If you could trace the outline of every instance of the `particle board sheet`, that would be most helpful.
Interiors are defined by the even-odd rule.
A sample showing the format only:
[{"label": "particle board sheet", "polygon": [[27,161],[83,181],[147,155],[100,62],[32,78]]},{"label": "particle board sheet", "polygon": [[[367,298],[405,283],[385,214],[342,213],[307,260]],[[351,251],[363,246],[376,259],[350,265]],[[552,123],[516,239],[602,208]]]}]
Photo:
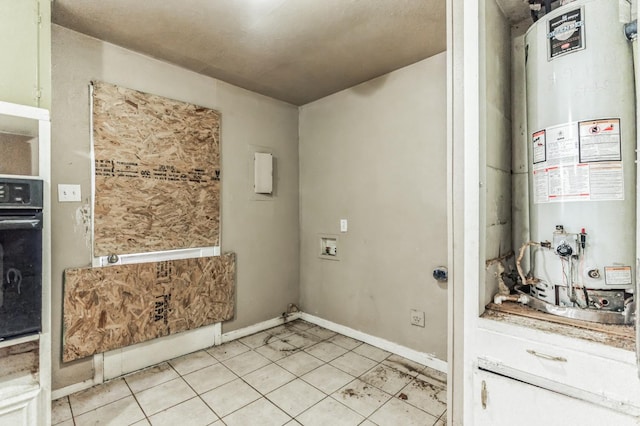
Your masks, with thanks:
[{"label": "particle board sheet", "polygon": [[94,256],[148,252],[191,247],[219,246],[220,210],[220,114],[214,110],[102,82],[93,82],[93,142],[95,165],[94,240]]},{"label": "particle board sheet", "polygon": [[523,305],[508,302],[499,305],[492,303],[487,305],[482,317],[493,320],[505,322],[539,330],[598,343],[635,352],[635,328],[630,325],[621,325],[603,324],[566,318],[545,313]]},{"label": "particle board sheet", "polygon": [[220,256],[93,268],[65,269],[64,300],[63,361],[68,362],[76,359],[227,320],[233,318],[235,285],[235,255],[231,253]]},{"label": "particle board sheet", "polygon": [[35,378],[39,369],[39,344],[36,340],[11,346],[0,348],[0,381],[9,379],[18,375],[29,373]]}]

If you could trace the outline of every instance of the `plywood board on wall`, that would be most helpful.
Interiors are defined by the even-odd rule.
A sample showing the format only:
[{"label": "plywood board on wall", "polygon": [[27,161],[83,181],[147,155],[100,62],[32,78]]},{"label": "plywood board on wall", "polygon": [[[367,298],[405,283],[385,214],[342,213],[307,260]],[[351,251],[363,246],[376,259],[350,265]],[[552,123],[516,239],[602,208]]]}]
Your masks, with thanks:
[{"label": "plywood board on wall", "polygon": [[0,348],[0,380],[8,380],[11,376],[22,373],[28,372],[35,377],[39,370],[39,342],[33,341],[2,348]]},{"label": "plywood board on wall", "polygon": [[225,254],[221,256],[94,268],[66,269],[65,274],[64,292],[63,361],[65,362],[172,334],[231,319],[234,311],[235,275],[235,254]]},{"label": "plywood board on wall", "polygon": [[101,82],[93,82],[93,129],[95,164],[94,247],[94,256],[147,252],[181,248],[212,246],[219,246],[220,216],[220,114],[214,110]]}]

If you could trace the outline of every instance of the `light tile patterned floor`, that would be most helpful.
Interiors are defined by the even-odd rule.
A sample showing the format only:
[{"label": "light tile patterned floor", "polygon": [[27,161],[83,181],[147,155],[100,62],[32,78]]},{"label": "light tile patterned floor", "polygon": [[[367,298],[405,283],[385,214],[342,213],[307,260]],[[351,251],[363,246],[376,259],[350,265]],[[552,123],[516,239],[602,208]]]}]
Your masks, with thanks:
[{"label": "light tile patterned floor", "polygon": [[446,376],[437,371],[372,346],[303,321],[298,320],[239,340],[184,356],[54,401],[52,417],[53,425],[212,425],[216,426],[293,425],[363,425],[444,426],[446,422]]}]

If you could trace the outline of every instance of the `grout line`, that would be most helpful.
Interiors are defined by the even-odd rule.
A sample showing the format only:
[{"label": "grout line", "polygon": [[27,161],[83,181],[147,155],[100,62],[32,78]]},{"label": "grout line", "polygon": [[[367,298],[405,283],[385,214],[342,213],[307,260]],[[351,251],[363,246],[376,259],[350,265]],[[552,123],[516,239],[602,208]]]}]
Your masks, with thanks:
[{"label": "grout line", "polygon": [[[75,419],[76,417],[80,417],[87,414],[109,405],[113,404],[127,398],[133,395],[126,395],[126,396],[113,400],[91,409],[91,410],[81,413],[76,416],[75,414],[74,417],[74,425],[75,423]],[[144,410],[143,413],[144,415]]]},{"label": "grout line", "polygon": [[[74,424],[75,425],[73,410],[72,411],[70,400],[68,396],[66,396],[60,399],[66,399],[69,407],[69,411],[71,414],[71,418],[70,418]],[[61,422],[58,422],[58,424],[66,421],[70,419],[66,419]],[[52,410],[53,412],[53,407]]]},{"label": "grout line", "polygon": [[[329,395],[325,394],[323,391],[319,391],[321,392],[326,396],[319,401],[314,404],[311,405],[311,406],[304,410],[293,419],[297,421],[297,418],[302,415],[306,412],[310,410],[317,405],[328,398],[329,398]],[[311,386],[313,386],[312,384]]]},{"label": "grout line", "polygon": [[75,416],[73,408],[71,404],[70,397],[69,395],[68,395],[63,398],[67,398],[68,404],[69,402],[69,407],[71,414],[72,417],[71,418],[75,426]]},{"label": "grout line", "polygon": [[131,388],[128,383],[123,377],[122,379],[128,388],[131,393],[131,394],[138,405],[138,406],[148,422],[149,423],[151,423],[149,417],[144,410],[141,405],[136,395]]},{"label": "grout line", "polygon": [[[317,390],[324,395],[324,398],[312,405],[295,416],[290,415],[267,396],[268,395],[261,392],[254,388],[259,393],[266,399],[294,420],[297,421],[297,417],[321,402],[330,397],[330,395],[305,380],[299,375],[293,373],[278,364],[277,361],[273,361],[273,363],[296,377],[292,380],[276,388],[269,392],[270,393],[298,379]],[[327,341],[330,338],[323,338],[307,331],[315,326],[303,330],[292,324],[291,327],[296,329],[298,333],[303,333],[310,334],[321,340],[308,346],[304,345],[298,348],[299,350],[294,353],[298,353],[302,352],[309,356],[316,359],[322,363],[322,364],[315,368],[304,373],[303,375],[308,374],[315,370],[325,365],[329,365],[329,363],[317,357],[306,351],[306,350],[320,343]],[[293,354],[284,357],[279,360],[281,360],[293,355]],[[296,330],[292,334],[296,334]],[[277,338],[277,340],[281,340],[281,338]],[[252,385],[246,383],[250,386]],[[290,335],[286,337],[292,336]]]},{"label": "grout line", "polygon": [[[168,361],[167,362],[168,364],[178,375],[196,395],[194,398],[191,398],[182,402],[185,402],[195,398],[199,398],[210,411],[221,421],[221,417],[203,400],[201,396],[202,394],[196,391],[180,372],[178,372],[176,368]],[[221,364],[221,362],[211,355],[204,349],[201,349],[210,356],[220,364]],[[229,370],[232,374],[236,375],[233,371]],[[219,386],[217,387],[224,386],[224,384]],[[209,391],[209,390],[206,391],[202,393],[205,393]],[[194,370],[197,371],[203,370],[201,369],[199,370]],[[215,388],[214,388],[210,390],[217,389]],[[236,379],[231,380],[232,381]],[[211,364],[214,365],[216,364]],[[203,367],[206,368],[208,367]],[[229,383],[231,382],[226,382]]]},{"label": "grout line", "polygon": [[[445,416],[447,412],[447,409],[445,408],[444,412],[440,415],[434,423],[434,426],[436,426],[439,421],[444,417],[442,416]],[[446,421],[445,424],[446,426]]]},{"label": "grout line", "polygon": [[[327,393],[303,379],[302,376],[309,374],[318,369],[327,365],[336,369],[352,377],[352,378],[346,385],[357,380],[369,384],[360,378],[382,365],[412,377],[410,381],[396,393],[401,392],[409,386],[416,380],[417,375],[413,376],[384,363],[393,353],[388,355],[383,359],[379,361],[354,351],[367,343],[339,333],[335,333],[328,337],[319,336],[308,331],[315,328],[332,331],[324,327],[306,322],[311,326],[304,329],[296,327],[295,320],[276,326],[253,334],[264,333],[271,335],[267,342],[254,348],[249,346],[238,339],[236,341],[248,349],[246,351],[221,361],[207,351],[221,345],[215,345],[209,348],[203,348],[190,354],[196,353],[200,351],[205,351],[208,355],[212,357],[215,363],[184,374],[187,375],[193,373],[216,364],[220,364],[232,372],[236,379],[201,393],[198,393],[186,380],[182,374],[171,364],[171,360],[164,361],[187,385],[195,394],[195,396],[163,409],[154,415],[160,413],[192,399],[198,397],[205,405],[209,410],[213,412],[222,424],[227,424],[202,398],[202,394],[206,393],[239,379],[245,384],[256,391],[259,396],[256,400],[252,401],[225,415],[226,417],[234,413],[263,398],[283,412],[289,417],[297,421],[298,417],[328,398],[344,406],[348,409],[364,417],[363,423],[367,420],[396,396],[376,387],[371,385],[385,394],[390,397],[387,399],[368,416],[364,416],[332,396],[336,392],[345,386],[341,386],[335,392]],[[273,392],[287,385],[293,381],[299,379],[308,385],[319,391],[324,397],[319,401],[309,407],[294,417],[289,414],[267,396],[267,394],[261,392],[245,380],[244,377],[271,365],[272,363],[281,368],[294,376],[293,379],[271,390],[267,393]],[[296,348],[297,350],[276,360],[272,360],[260,354],[257,350],[274,342],[280,341],[294,335],[298,335],[304,338],[304,335],[311,336],[319,340],[310,344],[305,344]],[[227,367],[224,363],[249,352],[254,352],[255,354],[263,357],[270,362],[254,370],[247,372],[242,377]],[[372,368],[368,369],[357,376],[353,376],[350,372],[345,371],[331,363],[351,352],[354,354],[376,363]],[[300,352],[317,360],[322,364],[300,375],[293,373],[277,363],[286,359]],[[306,351],[322,343],[331,343],[347,351],[342,354],[328,361],[321,359]],[[343,336],[360,343],[352,348],[346,348],[332,341],[336,336]],[[150,423],[150,419],[142,408],[135,394],[129,385],[124,376],[120,376],[125,383],[145,417]],[[283,327],[292,333],[285,335],[273,335],[267,332],[276,327]],[[65,396],[69,405],[74,425],[76,416],[74,415],[69,396]],[[406,403],[410,406],[430,416],[437,417],[412,404]],[[444,412],[436,418],[434,425],[437,424],[446,413],[446,407]],[[168,382],[169,380],[143,390],[144,391],[148,390]],[[117,399],[94,409],[96,409],[120,400],[121,399]],[[418,371],[418,375],[423,373],[429,366]],[[380,349],[372,345],[368,345],[373,348]],[[149,368],[155,367],[151,365]],[[440,381],[434,378],[435,381]],[[186,354],[182,356],[191,355]],[[154,366],[162,364],[160,363]]]}]

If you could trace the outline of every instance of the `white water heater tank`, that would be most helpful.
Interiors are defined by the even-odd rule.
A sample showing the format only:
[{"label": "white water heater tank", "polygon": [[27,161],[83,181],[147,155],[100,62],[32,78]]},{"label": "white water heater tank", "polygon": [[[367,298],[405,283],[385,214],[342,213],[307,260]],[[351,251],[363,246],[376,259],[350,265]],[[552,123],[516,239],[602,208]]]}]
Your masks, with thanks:
[{"label": "white water heater tank", "polygon": [[525,36],[526,68],[526,98],[528,131],[530,228],[531,240],[545,243],[532,250],[531,271],[535,283],[532,287],[533,295],[556,305],[622,311],[624,300],[633,289],[635,278],[635,251],[636,189],[635,142],[636,138],[634,81],[631,43],[625,38],[619,0],[578,0],[552,11],[533,24]]}]

